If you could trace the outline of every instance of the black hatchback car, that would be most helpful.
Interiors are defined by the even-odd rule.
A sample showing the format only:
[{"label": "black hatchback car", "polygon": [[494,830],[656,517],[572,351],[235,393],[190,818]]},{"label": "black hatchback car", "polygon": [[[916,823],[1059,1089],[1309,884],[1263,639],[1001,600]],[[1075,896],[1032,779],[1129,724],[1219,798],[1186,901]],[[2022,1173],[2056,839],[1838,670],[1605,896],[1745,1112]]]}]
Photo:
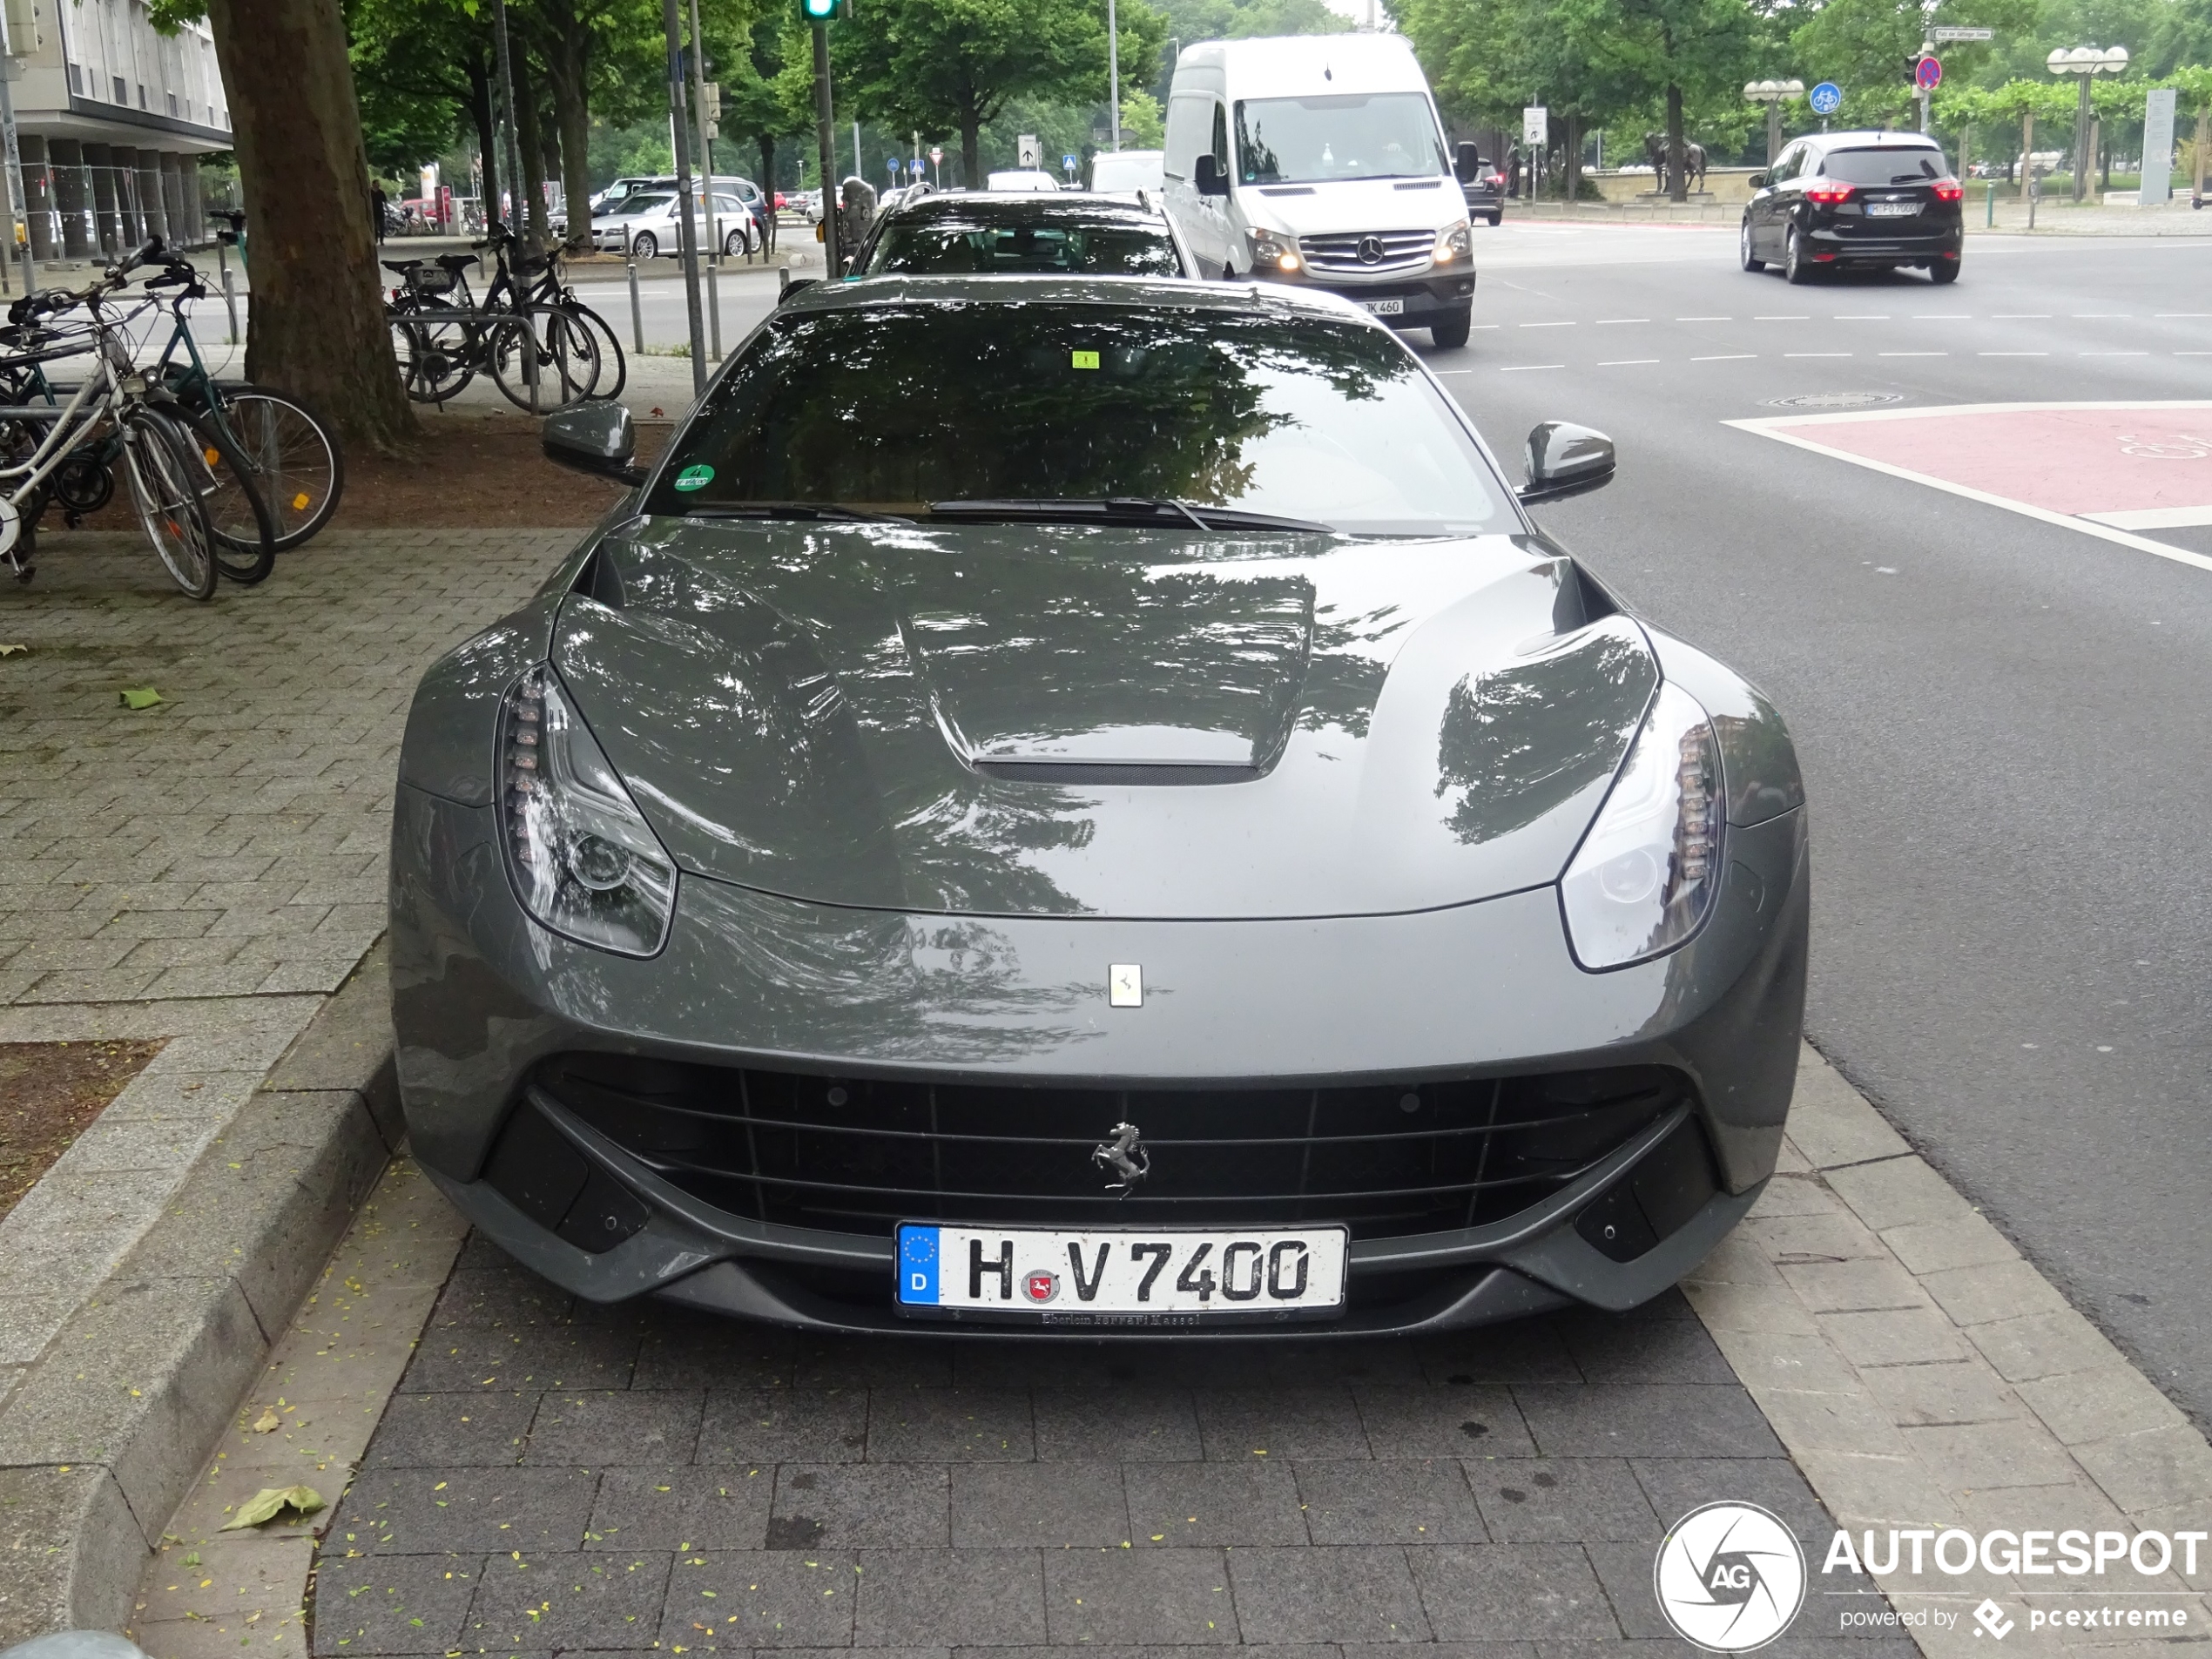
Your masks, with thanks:
[{"label": "black hatchback car", "polygon": [[1841,267],[1924,267],[1936,283],[1949,283],[1959,276],[1963,233],[1962,188],[1940,147],[1919,133],[1860,132],[1811,135],[1792,142],[1765,174],[1755,174],[1740,233],[1740,259],[1744,270],[1757,272],[1776,263],[1792,283],[1809,282],[1820,270]]}]

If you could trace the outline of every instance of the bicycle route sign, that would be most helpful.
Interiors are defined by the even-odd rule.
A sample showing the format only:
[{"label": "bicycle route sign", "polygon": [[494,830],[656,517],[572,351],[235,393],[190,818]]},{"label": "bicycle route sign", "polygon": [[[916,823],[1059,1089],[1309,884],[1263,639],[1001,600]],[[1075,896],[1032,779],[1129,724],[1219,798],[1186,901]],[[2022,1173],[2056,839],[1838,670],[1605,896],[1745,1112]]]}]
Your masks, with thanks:
[{"label": "bicycle route sign", "polygon": [[1840,105],[1843,97],[1842,89],[1833,82],[1823,81],[1812,89],[1809,99],[1813,113],[1824,116],[1832,114]]}]

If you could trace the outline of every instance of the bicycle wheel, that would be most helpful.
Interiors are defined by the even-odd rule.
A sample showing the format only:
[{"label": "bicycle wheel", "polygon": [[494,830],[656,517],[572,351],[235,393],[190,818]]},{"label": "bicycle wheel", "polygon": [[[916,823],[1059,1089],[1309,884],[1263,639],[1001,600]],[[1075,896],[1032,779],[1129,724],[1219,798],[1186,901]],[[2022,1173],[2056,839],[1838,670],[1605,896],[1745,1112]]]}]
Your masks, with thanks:
[{"label": "bicycle wheel", "polygon": [[590,333],[599,351],[601,373],[588,395],[597,400],[618,399],[626,386],[626,357],[619,340],[610,324],[594,310],[571,300],[563,303],[563,309]]},{"label": "bicycle wheel", "polygon": [[273,567],[276,549],[273,520],[253,468],[241,455],[231,433],[212,410],[179,410],[179,414],[190,426],[201,472],[197,481],[213,538],[213,554],[220,574],[246,586],[265,580]]},{"label": "bicycle wheel", "polygon": [[342,454],[336,439],[312,408],[289,394],[248,382],[218,389],[221,415],[239,457],[252,471],[273,522],[275,551],[292,551],[313,537],[331,519],[343,494],[345,477]]},{"label": "bicycle wheel", "polygon": [[196,479],[202,469],[190,437],[172,417],[143,405],[125,415],[122,424],[124,461],[138,515],[150,542],[181,590],[196,600],[211,597],[219,578],[212,536]]},{"label": "bicycle wheel", "polygon": [[392,316],[391,327],[395,353],[409,399],[420,402],[442,403],[455,395],[473,379],[475,369],[466,327],[461,323],[414,320],[402,313]]},{"label": "bicycle wheel", "polygon": [[558,308],[532,306],[517,314],[517,320],[500,326],[491,352],[493,377],[509,400],[528,413],[537,414],[563,408],[588,398],[599,374],[599,351],[590,330]]}]

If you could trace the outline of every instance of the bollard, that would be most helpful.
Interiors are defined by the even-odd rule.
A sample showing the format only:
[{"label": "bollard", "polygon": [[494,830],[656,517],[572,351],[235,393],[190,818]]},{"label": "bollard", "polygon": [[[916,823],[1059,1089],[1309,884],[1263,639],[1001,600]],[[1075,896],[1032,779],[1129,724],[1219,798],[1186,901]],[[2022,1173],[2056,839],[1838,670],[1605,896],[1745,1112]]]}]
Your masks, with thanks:
[{"label": "bollard", "polygon": [[228,343],[233,347],[239,345],[239,330],[236,298],[233,275],[226,266],[221,273],[221,281],[228,317]]},{"label": "bollard", "polygon": [[718,248],[709,260],[707,275],[707,294],[711,334],[710,361],[719,361],[723,355],[718,301],[718,277],[722,254]]},{"label": "bollard", "polygon": [[642,355],[645,349],[643,332],[641,307],[637,264],[632,257],[626,262],[630,298],[632,314],[634,343],[637,353]]},{"label": "bollard", "polygon": [[1993,179],[1986,187],[1986,227],[1993,227],[1994,183]]}]

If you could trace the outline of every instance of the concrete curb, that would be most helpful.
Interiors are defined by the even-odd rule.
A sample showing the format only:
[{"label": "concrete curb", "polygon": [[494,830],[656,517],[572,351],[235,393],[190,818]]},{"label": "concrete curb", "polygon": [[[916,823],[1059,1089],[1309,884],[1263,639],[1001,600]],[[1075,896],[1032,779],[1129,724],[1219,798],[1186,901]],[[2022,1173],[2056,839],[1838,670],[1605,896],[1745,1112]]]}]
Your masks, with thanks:
[{"label": "concrete curb", "polygon": [[155,1223],[37,1359],[0,1409],[0,1647],[58,1628],[118,1629],[127,1622],[145,1563],[231,1418],[395,1150],[401,1132],[389,1035],[387,957],[381,941],[327,1001],[185,1175]]}]

